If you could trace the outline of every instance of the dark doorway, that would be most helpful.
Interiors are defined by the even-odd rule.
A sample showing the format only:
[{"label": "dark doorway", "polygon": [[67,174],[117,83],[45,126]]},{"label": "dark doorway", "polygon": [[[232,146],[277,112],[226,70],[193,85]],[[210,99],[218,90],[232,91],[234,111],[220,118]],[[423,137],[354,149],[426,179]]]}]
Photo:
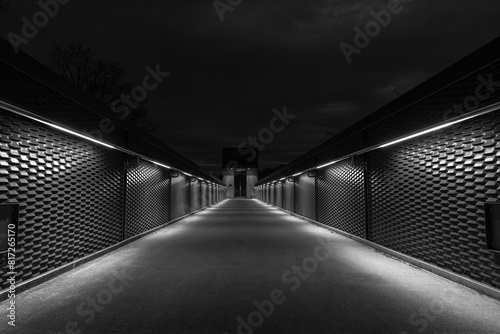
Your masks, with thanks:
[{"label": "dark doorway", "polygon": [[246,191],[247,184],[246,169],[240,171],[239,170],[235,170],[234,180],[235,192],[235,197],[246,197],[247,189]]}]

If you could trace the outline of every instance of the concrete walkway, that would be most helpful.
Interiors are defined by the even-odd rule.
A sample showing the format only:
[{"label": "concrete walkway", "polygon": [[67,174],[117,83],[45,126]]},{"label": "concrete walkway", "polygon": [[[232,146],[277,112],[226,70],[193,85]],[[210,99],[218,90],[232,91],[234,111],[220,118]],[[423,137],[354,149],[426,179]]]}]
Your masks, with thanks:
[{"label": "concrete walkway", "polygon": [[303,221],[254,200],[227,200],[181,222],[170,226],[17,296],[16,303],[17,308],[16,327],[7,326],[7,302],[0,304],[0,333],[253,333],[500,333],[500,302],[400,261],[395,260],[349,239]]}]

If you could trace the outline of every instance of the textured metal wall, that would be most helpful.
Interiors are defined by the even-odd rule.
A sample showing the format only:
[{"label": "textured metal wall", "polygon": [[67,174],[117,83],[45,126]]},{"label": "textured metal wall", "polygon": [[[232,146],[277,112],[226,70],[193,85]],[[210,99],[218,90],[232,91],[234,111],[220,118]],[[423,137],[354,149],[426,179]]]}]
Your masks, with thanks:
[{"label": "textured metal wall", "polygon": [[497,113],[457,126],[453,129],[390,148],[382,149],[369,153],[368,158],[370,181],[370,234],[373,241],[396,250],[499,288],[500,284],[500,265],[494,254],[485,249],[485,232],[483,203],[487,201],[499,202],[500,196],[500,115]]},{"label": "textured metal wall", "polygon": [[[398,145],[373,150],[362,157],[361,161],[344,161],[317,171],[316,188],[317,220],[340,229],[489,285],[500,288],[500,255],[485,249],[484,203],[500,201],[500,112],[497,110],[489,114]],[[446,120],[487,106],[494,107],[500,100],[500,91],[483,83],[497,81],[500,76],[499,39],[496,40],[378,110],[354,125],[290,163],[285,167],[261,180],[259,185],[315,168],[319,165],[344,157],[362,149],[368,149],[428,127],[441,124]],[[310,201],[310,187],[302,188],[302,175],[296,185],[296,213],[311,212],[306,206]],[[283,208],[293,211],[293,188],[288,181],[284,187]],[[480,92],[485,98],[473,99]],[[467,105],[463,111],[459,105]]]},{"label": "textured metal wall", "polygon": [[170,171],[149,162],[141,161],[138,166],[129,168],[127,172],[126,209],[126,236],[127,238],[146,231],[170,221],[170,211],[171,190]]},{"label": "textured metal wall", "polygon": [[353,166],[349,159],[339,163],[317,170],[317,220],[322,223],[342,230],[360,237],[365,237],[366,224],[365,201],[364,174],[363,167]]},{"label": "textured metal wall", "polygon": [[[21,282],[79,258],[114,244],[122,239],[123,203],[123,177],[124,155],[117,151],[102,148],[38,125],[0,110],[0,203],[20,203],[18,244],[16,254],[17,282]],[[0,267],[1,289],[7,286],[6,275],[7,267]]]},{"label": "textured metal wall", "polygon": [[178,218],[185,215],[189,213],[189,181],[188,177],[179,172],[177,177],[172,177],[171,180],[171,220]]},{"label": "textured metal wall", "polygon": [[295,188],[295,213],[311,219],[316,219],[316,193],[315,176],[309,177],[307,172],[297,177]]},{"label": "textured metal wall", "polygon": [[287,180],[286,181],[283,186],[283,208],[289,211],[290,211],[294,212],[294,196],[295,198],[294,189],[294,182],[291,182]]}]

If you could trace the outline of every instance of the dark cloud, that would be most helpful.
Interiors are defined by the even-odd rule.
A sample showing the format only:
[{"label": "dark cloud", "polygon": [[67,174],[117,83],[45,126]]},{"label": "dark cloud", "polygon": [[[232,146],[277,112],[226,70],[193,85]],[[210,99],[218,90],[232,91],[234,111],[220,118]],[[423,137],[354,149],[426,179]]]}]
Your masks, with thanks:
[{"label": "dark cloud", "polygon": [[[220,21],[211,1],[129,1],[110,0],[106,1],[71,1],[22,49],[44,63],[50,45],[81,41],[97,48],[102,56],[121,63],[130,79],[140,81],[145,74],[145,67],[160,64],[161,69],[172,74],[149,96],[151,113],[157,128],[155,136],[202,166],[217,169],[220,164],[222,147],[236,146],[269,125],[273,108],[281,109],[286,105],[290,113],[298,115],[285,130],[277,134],[261,153],[262,165],[275,165],[288,162],[397,97],[397,93],[409,90],[497,36],[500,26],[498,18],[500,4],[497,0],[465,1],[401,1],[403,12],[393,16],[390,24],[380,32],[360,54],[354,54],[352,64],[347,63],[339,47],[340,42],[353,43],[355,25],[362,28],[372,19],[370,12],[386,9],[388,1],[291,0],[263,1],[244,0],[233,12],[226,12],[224,22]],[[31,17],[39,8],[36,2],[13,2],[7,12],[1,13],[1,34],[5,37],[9,31],[20,32],[22,16]]]}]

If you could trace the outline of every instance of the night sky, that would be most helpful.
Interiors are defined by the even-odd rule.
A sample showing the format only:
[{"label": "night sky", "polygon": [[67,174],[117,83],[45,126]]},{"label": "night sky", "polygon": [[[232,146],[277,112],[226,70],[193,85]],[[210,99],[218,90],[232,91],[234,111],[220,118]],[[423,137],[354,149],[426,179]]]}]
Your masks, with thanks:
[{"label": "night sky", "polygon": [[[256,136],[262,128],[268,127],[274,115],[273,108],[280,110],[286,105],[288,113],[297,115],[261,152],[261,167],[285,164],[387,103],[498,36],[500,25],[500,0],[460,1],[436,1],[424,0],[402,1],[388,24],[372,37],[370,43],[352,56],[349,65],[339,45],[342,41],[354,46],[355,27],[365,30],[365,25],[375,19],[369,12],[386,9],[391,1],[279,0],[268,1],[224,0],[220,3],[242,3],[223,13],[223,22],[214,7],[213,0],[139,1],[109,0],[73,0],[60,7],[59,12],[26,44],[19,48],[44,64],[50,45],[81,42],[98,50],[101,57],[120,63],[125,68],[126,79],[139,83],[146,74],[145,67],[159,65],[162,71],[171,73],[162,84],[148,95],[150,115],[156,125],[155,136],[207,170],[220,170],[222,147],[236,147],[251,135]],[[6,39],[9,31],[20,35],[23,15],[30,20],[40,8],[36,1],[11,0],[9,8],[0,14],[0,35]]]}]

